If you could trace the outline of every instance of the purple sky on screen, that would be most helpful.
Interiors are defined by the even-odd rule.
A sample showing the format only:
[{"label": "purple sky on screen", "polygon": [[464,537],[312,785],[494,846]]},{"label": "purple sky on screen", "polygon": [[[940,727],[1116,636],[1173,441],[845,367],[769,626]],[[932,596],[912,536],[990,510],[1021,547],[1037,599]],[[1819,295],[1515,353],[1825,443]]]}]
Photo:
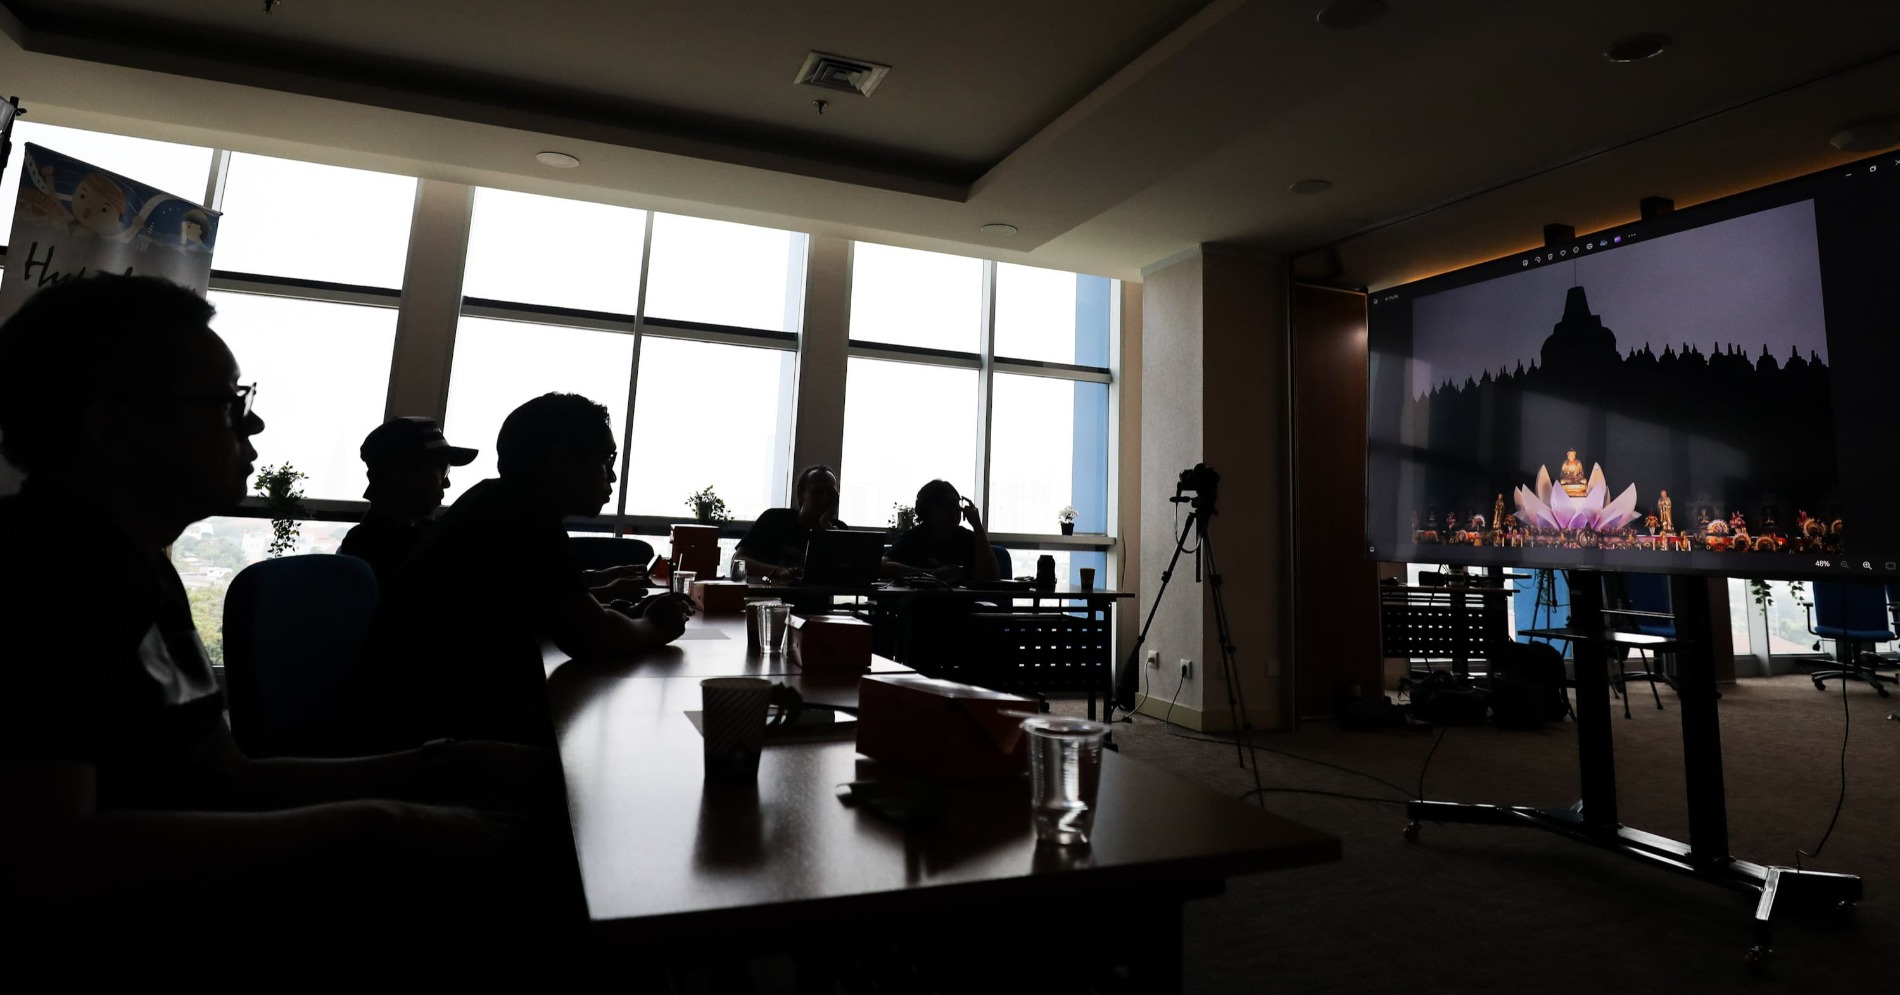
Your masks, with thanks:
[{"label": "purple sky on screen", "polygon": [[1624,354],[1646,343],[1660,356],[1665,346],[1687,342],[1707,353],[1718,343],[1742,345],[1753,358],[1765,344],[1778,360],[1787,360],[1791,346],[1827,359],[1820,272],[1812,201],[1802,201],[1739,218],[1584,255],[1414,300],[1413,390],[1420,393],[1448,379],[1460,384],[1486,370],[1514,369],[1520,360],[1528,367],[1562,314],[1567,288],[1578,283],[1586,288],[1591,309],[1615,335],[1619,352]]}]

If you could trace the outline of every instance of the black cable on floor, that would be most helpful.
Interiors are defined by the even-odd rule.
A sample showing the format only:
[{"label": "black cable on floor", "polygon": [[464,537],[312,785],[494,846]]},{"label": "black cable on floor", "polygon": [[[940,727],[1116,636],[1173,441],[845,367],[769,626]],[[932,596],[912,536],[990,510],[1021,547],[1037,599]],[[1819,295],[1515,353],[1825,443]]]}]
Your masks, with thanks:
[{"label": "black cable on floor", "polygon": [[1851,715],[1847,694],[1849,681],[1843,678],[1839,682],[1841,686],[1843,709],[1843,736],[1840,754],[1840,786],[1835,809],[1823,836],[1812,852],[1797,849],[1797,870],[1802,869],[1801,861],[1803,857],[1818,857],[1835,828],[1844,803],[1846,784],[1846,761]]},{"label": "black cable on floor", "polygon": [[1426,773],[1432,758],[1449,729],[1449,725],[1444,725],[1441,730],[1433,745],[1426,755],[1419,771],[1416,799],[1420,802],[1424,801],[1424,785]]}]

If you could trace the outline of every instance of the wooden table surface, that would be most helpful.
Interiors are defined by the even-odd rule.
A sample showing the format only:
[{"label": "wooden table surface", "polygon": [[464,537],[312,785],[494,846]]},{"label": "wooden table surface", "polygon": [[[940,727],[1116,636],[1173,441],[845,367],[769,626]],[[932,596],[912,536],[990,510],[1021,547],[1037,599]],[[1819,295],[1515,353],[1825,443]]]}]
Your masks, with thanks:
[{"label": "wooden table surface", "polygon": [[[710,615],[703,613],[693,616],[682,639],[629,661],[581,664],[621,677],[680,677],[753,676],[770,677],[801,673],[785,653],[767,655],[748,647],[745,619],[739,615]],[[543,644],[544,666],[550,675],[570,658],[551,644]],[[907,672],[911,669],[880,656],[874,656],[870,673]],[[857,674],[850,674],[847,683],[855,683]]]},{"label": "wooden table surface", "polygon": [[[882,773],[847,740],[767,745],[755,783],[735,786],[704,782],[700,736],[683,712],[700,707],[699,662],[681,663],[696,675],[650,678],[597,665],[559,666],[549,680],[576,846],[590,914],[601,933],[644,943],[691,941],[747,930],[802,929],[833,923],[884,923],[968,907],[996,908],[1050,895],[1086,900],[1143,888],[1182,896],[1217,892],[1226,875],[1338,860],[1340,841],[1108,751],[1104,756],[1094,842],[1085,849],[1038,847],[1033,839],[1027,775],[940,788],[946,812],[934,827],[906,829],[869,810],[842,804],[836,786]],[[856,681],[790,674],[784,679],[811,700],[848,705],[857,701]],[[738,658],[700,642],[679,643],[684,657]]]}]

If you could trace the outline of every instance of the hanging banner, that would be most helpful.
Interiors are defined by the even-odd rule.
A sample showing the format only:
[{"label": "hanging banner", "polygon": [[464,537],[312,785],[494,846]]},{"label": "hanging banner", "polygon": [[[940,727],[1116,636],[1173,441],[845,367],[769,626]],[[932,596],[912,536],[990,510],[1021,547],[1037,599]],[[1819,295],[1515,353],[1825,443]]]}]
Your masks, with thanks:
[{"label": "hanging banner", "polygon": [[0,291],[0,321],[11,315],[34,292],[64,280],[100,272],[159,276],[203,294],[207,291],[219,213],[169,193],[34,144],[25,144],[22,173]]}]

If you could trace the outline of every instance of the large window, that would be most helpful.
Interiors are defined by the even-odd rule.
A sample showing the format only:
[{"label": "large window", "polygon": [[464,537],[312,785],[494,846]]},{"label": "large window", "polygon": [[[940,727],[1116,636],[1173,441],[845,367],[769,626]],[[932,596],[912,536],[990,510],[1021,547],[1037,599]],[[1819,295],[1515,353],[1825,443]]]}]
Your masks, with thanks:
[{"label": "large window", "polygon": [[232,155],[224,191],[214,264],[217,270],[384,288],[401,287],[417,182],[415,178],[238,153]]},{"label": "large window", "polygon": [[396,309],[262,295],[214,291],[207,296],[218,309],[213,325],[239,362],[242,382],[258,384],[257,414],[266,422],[265,432],[254,439],[261,465],[289,463],[309,476],[302,487],[309,498],[354,500],[360,498],[368,480],[358,451],[362,438],[383,420],[397,315]]},{"label": "large window", "polygon": [[849,334],[852,340],[964,352],[977,351],[983,315],[983,261],[974,259],[859,242],[854,245]]},{"label": "large window", "polygon": [[976,500],[975,476],[977,429],[977,371],[852,357],[848,366],[841,480],[840,519],[857,528],[884,527],[893,518],[893,505],[912,505],[918,488],[932,479],[946,480]]},{"label": "large window", "polygon": [[725,501],[732,516],[745,521],[780,503],[788,475],[791,388],[794,354],[783,350],[745,347],[648,336],[641,346],[626,509],[632,514],[681,517],[689,495],[709,486]]},{"label": "large window", "polygon": [[[460,320],[455,344],[444,434],[453,444],[480,450],[474,462],[453,472],[454,488],[446,498],[451,502],[477,480],[496,475],[495,441],[503,420],[511,411],[531,398],[555,391],[581,394],[607,407],[615,433],[623,432],[626,423],[627,375],[633,361],[633,337],[627,334],[551,325],[529,324],[466,316]],[[616,484],[609,510],[617,504],[620,485]]]},{"label": "large window", "polygon": [[802,236],[780,230],[658,213],[654,219],[646,312],[651,318],[788,332],[796,331],[803,300]]},{"label": "large window", "polygon": [[608,406],[626,458],[626,471],[605,514],[684,519],[689,495],[711,485],[736,517],[749,518],[784,502],[792,435],[791,404],[798,317],[802,309],[804,236],[776,230],[480,189],[476,201],[464,280],[464,305],[451,366],[446,432],[454,442],[486,450],[461,476],[471,480],[494,473],[493,439],[506,413],[533,396],[556,390],[583,394]]},{"label": "large window", "polygon": [[1104,535],[1108,528],[1108,495],[1111,280],[859,243],[854,246],[849,360],[842,475],[842,515],[851,523],[881,524],[889,518],[892,504],[911,504],[918,487],[934,477],[948,480],[983,507],[991,532],[1020,536],[1056,534],[1064,509],[1073,509],[1075,533]]},{"label": "large window", "polygon": [[645,241],[646,211],[484,188],[476,191],[463,286],[464,296],[593,311],[632,314],[638,309],[642,249]]}]

